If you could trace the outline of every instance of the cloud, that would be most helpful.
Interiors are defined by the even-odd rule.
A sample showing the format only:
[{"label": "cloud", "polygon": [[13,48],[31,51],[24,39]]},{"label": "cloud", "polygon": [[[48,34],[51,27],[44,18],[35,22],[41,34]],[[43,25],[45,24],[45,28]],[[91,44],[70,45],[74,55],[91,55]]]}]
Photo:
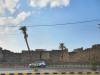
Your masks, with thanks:
[{"label": "cloud", "polygon": [[20,1],[18,0],[0,0],[0,14],[2,14],[7,11],[11,12],[9,13],[14,13],[16,9],[17,3]]},{"label": "cloud", "polygon": [[4,9],[3,0],[0,0],[0,14],[4,13]]},{"label": "cloud", "polygon": [[[18,4],[20,3],[17,3],[21,0],[0,0],[0,26],[2,25],[3,26],[8,26],[9,25],[16,26],[25,20],[30,14],[31,13],[23,11],[18,13],[17,15],[16,14],[16,8],[17,10],[18,8]],[[1,26],[0,29],[0,31],[3,31],[1,32],[0,33],[3,33],[13,30],[9,28],[8,29],[4,27],[1,28]],[[11,15],[7,15],[7,13],[10,13]],[[12,15],[16,15],[15,17]]]},{"label": "cloud", "polygon": [[[23,21],[28,17],[30,13],[28,11],[28,13],[24,11],[21,12],[14,17],[13,15],[15,14],[16,9],[18,5],[19,0],[0,0],[0,16],[1,14],[0,21],[0,25],[15,25],[19,24]],[[12,14],[8,16],[6,15],[9,11],[11,13]],[[2,17],[2,15],[3,15],[3,16]]]},{"label": "cloud", "polygon": [[19,24],[27,18],[30,14],[28,11],[27,13],[23,11],[24,12],[19,13],[16,17],[0,17],[0,25],[18,25]]},{"label": "cloud", "polygon": [[[18,4],[19,0],[0,0],[0,46],[6,48],[8,47],[9,48],[11,44],[12,47],[13,43],[14,43],[18,42],[16,37],[15,40],[12,40],[13,36],[12,38],[11,35],[10,36],[9,38],[9,34],[14,34],[16,34],[16,30],[19,28],[15,27],[13,28],[9,27],[6,27],[10,25],[12,26],[16,26],[20,25],[20,23],[24,21],[30,14],[30,12],[27,12],[23,11],[18,13],[18,11],[16,14],[16,9],[18,9]],[[11,14],[8,14],[9,13]]]},{"label": "cloud", "polygon": [[42,8],[49,6],[52,7],[60,7],[65,6],[65,7],[69,5],[70,1],[71,0],[29,0],[30,6],[34,7],[35,9],[35,7]]},{"label": "cloud", "polygon": [[17,16],[14,20],[14,24],[16,24],[16,25],[21,23],[23,21],[29,16],[30,16],[30,12],[23,12],[25,11],[22,12],[19,14]]},{"label": "cloud", "polygon": [[41,7],[42,8],[47,6],[49,2],[49,0],[30,0],[30,5],[33,7]]},{"label": "cloud", "polygon": [[10,32],[11,33],[15,32],[16,31],[16,27],[12,28],[6,26],[11,26],[9,25],[14,26],[19,26],[21,22],[23,22],[30,14],[30,12],[27,12],[27,13],[23,11],[24,12],[19,13],[16,17],[0,17],[0,27],[1,25],[0,30],[0,34],[5,34]]},{"label": "cloud", "polygon": [[0,40],[0,47],[3,43],[4,45],[4,41]]},{"label": "cloud", "polygon": [[65,7],[69,5],[70,0],[51,0],[50,5],[52,7],[60,7],[65,6]]}]

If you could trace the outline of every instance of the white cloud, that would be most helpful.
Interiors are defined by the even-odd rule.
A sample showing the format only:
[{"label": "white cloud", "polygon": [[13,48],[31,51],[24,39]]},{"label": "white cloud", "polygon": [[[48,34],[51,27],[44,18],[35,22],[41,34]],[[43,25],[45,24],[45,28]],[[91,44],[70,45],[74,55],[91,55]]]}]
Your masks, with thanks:
[{"label": "white cloud", "polygon": [[0,0],[0,14],[4,13],[4,7],[3,2],[4,1]]},{"label": "white cloud", "polygon": [[[21,24],[20,23],[24,21],[30,14],[30,12],[27,12],[23,11],[17,14],[18,15],[15,14],[16,10],[17,9],[18,9],[19,2],[18,4],[19,0],[0,0],[0,34],[2,34],[11,32],[15,31],[16,28],[11,28],[13,29],[9,28],[3,26],[9,26],[9,25],[13,26],[17,26]],[[12,15],[6,15],[9,11],[11,14]],[[17,16],[12,16],[15,15]]]},{"label": "white cloud", "polygon": [[[0,34],[5,34],[10,32],[11,33],[16,31],[16,27],[12,28],[6,27],[11,25],[14,26],[19,26],[21,22],[23,22],[30,14],[28,11],[27,13],[23,11],[24,12],[19,13],[16,17],[1,17],[0,20],[0,27],[1,25],[0,30]],[[4,26],[5,26],[5,27],[4,28]]]},{"label": "white cloud", "polygon": [[15,18],[13,17],[0,17],[0,25],[18,25],[19,24],[27,18],[30,14],[29,12],[27,13],[23,11],[24,12],[19,13]]},{"label": "white cloud", "polygon": [[49,2],[49,0],[30,0],[30,5],[33,7],[41,7],[42,8],[47,6]]},{"label": "white cloud", "polygon": [[51,0],[50,6],[53,7],[58,7],[62,5],[62,0]]},{"label": "white cloud", "polygon": [[14,20],[14,24],[18,25],[19,24],[27,18],[30,14],[30,12],[27,12],[27,13],[23,11],[24,12],[22,12],[19,14],[17,16]]},{"label": "white cloud", "polygon": [[17,4],[19,0],[5,0],[5,8],[7,8],[7,10],[13,13],[15,11]]},{"label": "white cloud", "polygon": [[0,40],[0,47],[3,43],[4,45],[4,41]]},{"label": "white cloud", "polygon": [[51,0],[50,5],[52,7],[57,7],[68,6],[70,1],[71,0]]},{"label": "white cloud", "polygon": [[66,6],[70,4],[70,0],[63,0],[63,5]]},{"label": "white cloud", "polygon": [[[17,8],[18,10],[18,4],[19,0],[0,0],[0,46],[6,48],[8,47],[9,49],[10,44],[12,47],[13,43],[16,43],[17,41],[16,37],[15,40],[12,40],[11,36],[9,39],[9,34],[14,34],[16,31],[16,27],[12,28],[6,26],[13,25],[11,26],[16,26],[25,20],[30,14],[29,12],[24,12],[24,11],[19,13],[18,15],[17,13],[15,14]],[[12,14],[10,15],[6,14],[8,13]],[[17,15],[15,17],[12,15]]]},{"label": "white cloud", "polygon": [[30,4],[30,6],[35,7],[41,8],[49,6],[52,7],[57,7],[68,6],[70,1],[71,0],[29,0]]},{"label": "white cloud", "polygon": [[16,9],[17,3],[20,1],[18,0],[0,0],[0,14],[3,14],[7,9],[10,13],[14,13],[14,12]]}]

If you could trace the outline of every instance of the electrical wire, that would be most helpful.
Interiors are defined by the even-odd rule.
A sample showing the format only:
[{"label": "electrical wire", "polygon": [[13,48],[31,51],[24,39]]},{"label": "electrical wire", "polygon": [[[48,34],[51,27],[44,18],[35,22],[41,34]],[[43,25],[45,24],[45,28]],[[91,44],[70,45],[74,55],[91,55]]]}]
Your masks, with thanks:
[{"label": "electrical wire", "polygon": [[[54,24],[48,24],[36,25],[26,25],[26,27],[43,27],[56,26],[64,26],[74,24],[86,23],[91,22],[95,22],[100,21],[100,19],[92,19],[88,20],[81,21],[71,22],[64,23]],[[23,27],[21,25],[19,26],[10,25],[6,26],[1,25],[0,27]]]}]

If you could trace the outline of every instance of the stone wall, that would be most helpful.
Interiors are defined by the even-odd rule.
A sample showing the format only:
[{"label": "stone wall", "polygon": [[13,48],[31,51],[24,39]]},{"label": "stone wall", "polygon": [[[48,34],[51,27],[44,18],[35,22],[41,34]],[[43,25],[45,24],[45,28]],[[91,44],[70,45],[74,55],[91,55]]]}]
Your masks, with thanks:
[{"label": "stone wall", "polygon": [[[27,50],[23,50],[22,53],[15,53],[11,52],[8,50],[2,50],[0,47],[0,63],[10,63],[17,64],[24,63],[22,64],[30,63],[29,59],[30,60],[31,58],[31,62],[33,62],[37,60],[41,60],[39,59],[45,60],[48,64],[52,64],[57,63],[57,64],[66,63],[72,62],[72,63],[76,62],[74,63],[89,63],[90,61],[94,61],[94,60],[99,63],[100,63],[100,44],[95,44],[97,45],[94,45],[90,48],[84,49],[83,51],[83,48],[80,48],[76,49],[72,52],[68,52],[68,50],[64,50],[63,52],[60,50],[50,50],[52,51],[43,50],[39,49],[35,51],[32,50],[30,56]],[[63,59],[62,57],[63,54]]]}]

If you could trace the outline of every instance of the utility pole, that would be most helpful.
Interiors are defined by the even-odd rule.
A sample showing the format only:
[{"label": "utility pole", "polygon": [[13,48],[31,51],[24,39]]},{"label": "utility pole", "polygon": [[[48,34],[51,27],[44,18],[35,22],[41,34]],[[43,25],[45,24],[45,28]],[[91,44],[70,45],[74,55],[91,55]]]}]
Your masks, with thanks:
[{"label": "utility pole", "polygon": [[19,31],[20,29],[23,33],[26,44],[28,49],[29,61],[30,63],[31,61],[31,56],[30,49],[27,38],[28,38],[27,30],[26,26],[24,26],[19,29]]}]

